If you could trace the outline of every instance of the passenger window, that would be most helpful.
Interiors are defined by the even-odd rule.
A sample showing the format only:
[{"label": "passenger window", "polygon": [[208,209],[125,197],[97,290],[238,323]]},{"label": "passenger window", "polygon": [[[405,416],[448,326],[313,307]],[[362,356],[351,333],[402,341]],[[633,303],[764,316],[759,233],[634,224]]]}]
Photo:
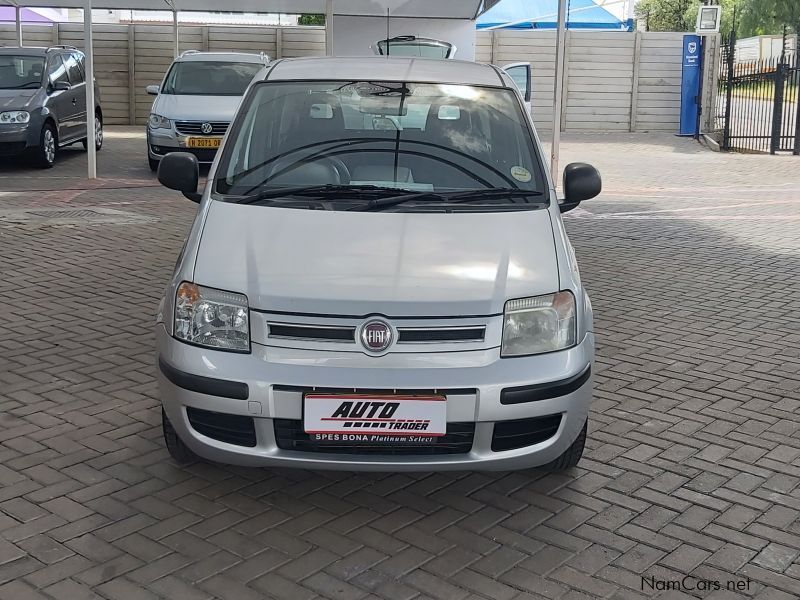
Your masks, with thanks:
[{"label": "passenger window", "polygon": [[65,54],[63,56],[68,72],[70,83],[74,86],[84,82],[84,77],[79,66],[78,62],[73,54]]},{"label": "passenger window", "polygon": [[51,58],[48,70],[48,74],[51,85],[60,82],[64,82],[69,83],[69,79],[67,74],[67,70],[60,56],[56,55]]}]

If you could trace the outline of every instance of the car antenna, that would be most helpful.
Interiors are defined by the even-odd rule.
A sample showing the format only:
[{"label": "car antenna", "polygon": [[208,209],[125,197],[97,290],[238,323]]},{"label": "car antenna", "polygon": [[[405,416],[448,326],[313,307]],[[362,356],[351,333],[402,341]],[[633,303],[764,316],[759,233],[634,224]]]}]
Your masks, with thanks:
[{"label": "car antenna", "polygon": [[387,49],[386,54],[388,59],[390,52],[391,47],[390,32],[390,9],[391,8],[387,7],[387,23],[386,28],[387,32],[386,41],[386,47]]}]

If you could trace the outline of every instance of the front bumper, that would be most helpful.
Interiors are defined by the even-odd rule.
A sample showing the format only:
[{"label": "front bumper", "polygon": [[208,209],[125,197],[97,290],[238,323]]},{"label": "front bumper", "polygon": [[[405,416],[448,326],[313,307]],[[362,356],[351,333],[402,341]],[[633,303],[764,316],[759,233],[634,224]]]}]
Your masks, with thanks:
[{"label": "front bumper", "polygon": [[[156,329],[159,383],[164,410],[182,440],[198,455],[219,462],[251,466],[280,466],[297,468],[382,471],[511,470],[545,465],[560,456],[575,440],[587,419],[592,393],[593,334],[589,333],[578,346],[568,350],[532,357],[499,359],[499,349],[430,355],[422,368],[419,354],[396,357],[389,369],[378,366],[340,367],[330,356],[314,361],[318,353],[284,350],[253,344],[252,354],[234,354],[196,347],[177,341],[159,324]],[[275,424],[301,421],[303,392],[313,388],[382,391],[436,390],[447,396],[447,423],[475,426],[470,449],[464,453],[440,455],[372,455],[288,450],[278,447]],[[223,442],[204,435],[192,426],[187,409],[252,418],[256,436],[252,447]],[[496,422],[553,417],[561,416],[553,435],[540,442],[510,450],[492,451]],[[517,388],[517,396],[509,395],[508,388]],[[403,360],[414,367],[402,368]]]},{"label": "front bumper", "polygon": [[38,129],[32,121],[25,124],[8,124],[0,125],[0,156],[14,156],[22,153],[27,149],[37,146],[39,142],[39,136],[40,126]]},{"label": "front bumper", "polygon": [[[161,129],[153,130],[148,125],[147,131],[148,157],[154,160],[160,160],[167,154],[171,152],[188,152],[194,154],[200,163],[205,164],[210,164],[214,159],[218,149],[191,148],[187,147],[187,141],[191,136],[183,135],[172,129]],[[220,136],[203,136],[206,137],[222,137]]]}]

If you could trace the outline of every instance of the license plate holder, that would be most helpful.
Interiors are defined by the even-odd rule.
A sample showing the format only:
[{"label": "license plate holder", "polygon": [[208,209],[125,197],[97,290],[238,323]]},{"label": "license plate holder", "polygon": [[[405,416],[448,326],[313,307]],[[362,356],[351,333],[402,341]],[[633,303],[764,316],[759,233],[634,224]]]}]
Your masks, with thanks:
[{"label": "license plate holder", "polygon": [[307,393],[303,399],[303,425],[305,433],[314,440],[321,443],[374,444],[429,444],[446,435],[446,397],[437,395],[392,395]]},{"label": "license plate holder", "polygon": [[195,137],[191,137],[187,139],[187,147],[192,148],[208,148],[215,149],[219,148],[221,142],[221,138],[209,138]]}]

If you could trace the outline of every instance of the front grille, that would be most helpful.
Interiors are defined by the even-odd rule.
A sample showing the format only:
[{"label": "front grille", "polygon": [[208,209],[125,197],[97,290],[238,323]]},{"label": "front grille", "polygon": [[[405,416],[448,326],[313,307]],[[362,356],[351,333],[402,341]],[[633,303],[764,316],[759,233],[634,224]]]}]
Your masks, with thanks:
[{"label": "front grille", "polygon": [[496,452],[521,448],[534,445],[553,437],[557,432],[563,417],[559,414],[542,417],[495,422],[492,443],[492,451]]},{"label": "front grille", "polygon": [[158,155],[165,155],[172,152],[187,152],[195,155],[199,162],[209,163],[213,161],[216,155],[217,149],[186,148],[182,147],[171,147],[155,145],[151,146],[153,152]]},{"label": "front grille", "polygon": [[[229,122],[201,121],[175,121],[176,130],[180,133],[186,135],[209,135],[220,136],[225,134],[229,126]],[[212,126],[212,131],[207,133],[202,131],[202,126],[205,122]]]},{"label": "front grille", "polygon": [[419,456],[465,454],[471,451],[475,428],[475,423],[448,423],[446,435],[438,438],[436,442],[430,444],[408,445],[398,445],[387,442],[364,443],[360,444],[345,442],[317,442],[304,432],[302,420],[274,419],[274,426],[276,442],[279,449],[313,453],[329,453],[359,455],[398,456]]},{"label": "front grille", "polygon": [[183,152],[188,152],[194,154],[197,158],[199,162],[205,162],[209,163],[213,161],[216,155],[217,150],[215,149],[183,148],[179,150]]},{"label": "front grille", "polygon": [[339,326],[325,326],[269,323],[269,337],[282,339],[305,340],[331,341],[338,342],[355,342],[355,327]]},{"label": "front grille", "polygon": [[187,416],[192,427],[199,433],[215,440],[241,446],[256,447],[256,438],[253,418],[244,416],[221,413],[187,407]]},{"label": "front grille", "polygon": [[448,342],[466,342],[468,341],[479,342],[484,340],[485,332],[485,326],[478,327],[457,327],[435,328],[398,328],[398,343],[425,343]]},{"label": "front grille", "polygon": [[289,385],[277,384],[272,386],[273,392],[284,392],[304,394],[309,393],[338,394],[374,394],[382,396],[395,394],[410,395],[443,395],[447,396],[462,395],[477,395],[477,390],[474,388],[441,388],[415,389],[405,388],[401,389],[371,388],[353,388],[317,387],[295,386]]},{"label": "front grille", "polygon": [[[355,342],[356,334],[356,327],[352,326],[280,323],[271,323],[269,325],[269,337],[280,339],[330,341],[337,342]],[[469,342],[483,342],[485,335],[485,326],[471,326],[467,327],[398,327],[398,344],[422,343]]]}]

